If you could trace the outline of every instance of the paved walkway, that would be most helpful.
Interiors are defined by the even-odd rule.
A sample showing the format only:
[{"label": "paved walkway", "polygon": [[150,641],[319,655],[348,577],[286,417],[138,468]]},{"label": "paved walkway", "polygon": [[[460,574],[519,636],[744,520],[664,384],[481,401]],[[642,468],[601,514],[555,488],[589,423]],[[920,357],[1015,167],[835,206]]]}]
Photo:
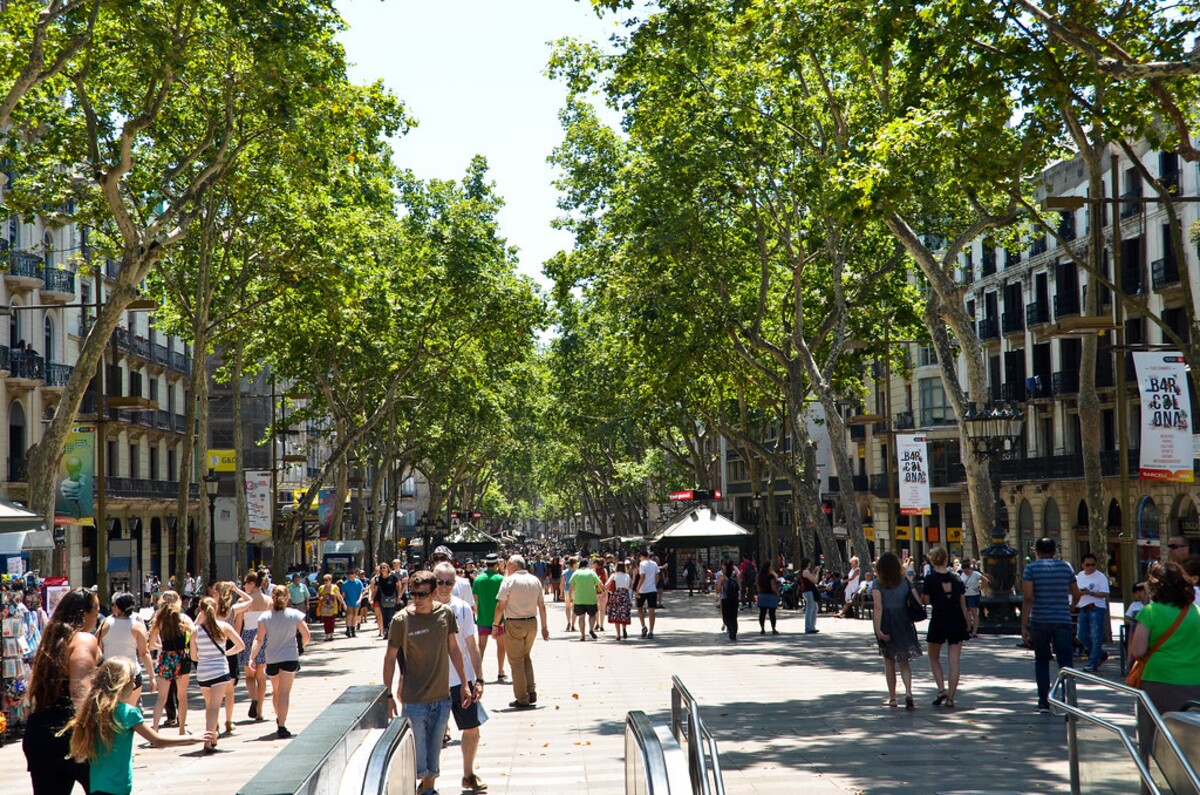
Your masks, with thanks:
[{"label": "paved walkway", "polygon": [[[581,642],[566,633],[562,605],[551,605],[552,640],[534,645],[540,705],[533,711],[510,711],[511,687],[491,683],[484,697],[493,717],[483,728],[477,770],[497,795],[562,792],[622,793],[625,712],[641,708],[658,724],[668,722],[671,675],[678,674],[702,705],[702,716],[717,739],[729,793],[778,792],[798,786],[811,793],[995,793],[1064,791],[1068,782],[1063,719],[1035,714],[1031,653],[1016,648],[1012,637],[978,639],[964,649],[964,680],[954,712],[930,707],[935,691],[925,658],[916,662],[917,711],[881,707],[885,691],[881,661],[874,649],[869,622],[821,617],[819,635],[802,635],[802,615],[781,611],[780,636],[759,636],[755,613],[742,612],[742,635],[735,645],[719,633],[720,619],[710,598],[671,593],[653,640]],[[169,749],[137,749],[134,791],[177,795],[233,793],[287,741],[274,740],[274,723],[248,721],[244,704],[238,703],[235,735],[221,739],[221,752],[212,756]],[[346,686],[379,682],[384,646],[367,626],[358,638],[313,644],[295,688],[289,729],[303,731]],[[461,759],[456,740],[442,755],[441,793],[458,792]],[[0,770],[20,774],[25,764],[18,744],[0,748]],[[5,792],[20,795],[31,791],[23,774],[5,780]],[[189,728],[199,730],[202,718],[198,691],[193,694]],[[490,684],[497,671],[491,649],[484,672]]]}]

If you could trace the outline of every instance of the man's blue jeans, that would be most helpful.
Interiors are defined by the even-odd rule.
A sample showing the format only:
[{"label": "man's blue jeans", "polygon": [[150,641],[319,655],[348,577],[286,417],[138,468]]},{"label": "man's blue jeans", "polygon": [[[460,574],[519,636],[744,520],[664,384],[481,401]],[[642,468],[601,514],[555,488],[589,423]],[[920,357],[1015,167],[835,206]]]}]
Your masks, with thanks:
[{"label": "man's blue jeans", "polygon": [[1049,668],[1052,657],[1057,659],[1059,669],[1071,666],[1073,649],[1072,640],[1072,625],[1068,623],[1048,623],[1031,621],[1028,625],[1035,654],[1035,676],[1037,685],[1039,706],[1047,704],[1050,687],[1050,675]]},{"label": "man's blue jeans", "polygon": [[402,716],[408,718],[412,724],[414,738],[417,778],[436,778],[440,773],[440,755],[443,737],[451,711],[450,699],[424,703],[402,704]]},{"label": "man's blue jeans", "polygon": [[1089,651],[1087,667],[1093,669],[1099,665],[1104,655],[1104,622],[1108,615],[1107,609],[1103,606],[1080,610],[1078,616],[1078,637]]}]

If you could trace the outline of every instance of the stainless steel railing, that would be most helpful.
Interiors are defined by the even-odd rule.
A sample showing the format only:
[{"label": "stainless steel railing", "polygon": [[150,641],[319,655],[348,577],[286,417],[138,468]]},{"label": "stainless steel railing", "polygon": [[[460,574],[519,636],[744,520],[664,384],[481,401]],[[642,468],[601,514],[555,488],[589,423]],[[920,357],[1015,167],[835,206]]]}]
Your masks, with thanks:
[{"label": "stainless steel railing", "polygon": [[725,795],[723,779],[715,740],[700,719],[698,704],[677,675],[673,676],[671,700],[671,733],[677,742],[686,749],[693,795]]},{"label": "stainless steel railing", "polygon": [[406,718],[398,718],[391,721],[377,741],[368,758],[366,773],[363,779],[361,795],[412,795],[416,790],[415,742],[410,721]]},{"label": "stainless steel railing", "polygon": [[1136,769],[1145,792],[1161,795],[1162,791],[1155,780],[1146,760],[1152,758],[1147,748],[1145,760],[1136,743],[1125,728],[1078,707],[1077,682],[1086,682],[1136,699],[1138,707],[1152,722],[1157,733],[1156,747],[1163,747],[1170,754],[1172,765],[1196,791],[1200,793],[1200,779],[1157,710],[1144,691],[1072,668],[1060,669],[1048,700],[1055,708],[1066,716],[1071,793],[1081,795],[1082,789],[1079,754],[1080,746],[1078,735],[1079,722],[1083,721],[1113,734],[1118,738]]},{"label": "stainless steel railing", "polygon": [[627,714],[625,729],[625,795],[683,795],[692,791],[686,758],[678,744],[670,735],[666,735],[666,742],[653,726],[644,712],[632,711]]}]

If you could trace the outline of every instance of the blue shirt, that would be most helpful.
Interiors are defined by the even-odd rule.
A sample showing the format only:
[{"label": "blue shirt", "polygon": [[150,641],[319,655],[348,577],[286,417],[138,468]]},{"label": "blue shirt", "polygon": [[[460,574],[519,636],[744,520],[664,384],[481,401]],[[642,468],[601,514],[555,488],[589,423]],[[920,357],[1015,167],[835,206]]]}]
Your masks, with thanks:
[{"label": "blue shirt", "polygon": [[97,749],[98,757],[90,764],[90,790],[111,793],[115,795],[125,795],[133,791],[133,728],[144,721],[141,710],[121,702],[116,705],[114,716],[116,730],[111,748],[107,748],[101,743]]},{"label": "blue shirt", "polygon": [[1040,558],[1028,564],[1024,569],[1023,578],[1033,584],[1033,601],[1029,621],[1043,623],[1071,623],[1070,604],[1070,586],[1075,583],[1074,572],[1070,564],[1062,560],[1050,558]]},{"label": "blue shirt", "polygon": [[340,589],[347,606],[353,608],[358,607],[364,588],[363,580],[355,578],[356,579],[346,579],[341,585]]},{"label": "blue shirt", "polygon": [[533,567],[534,574],[539,578],[544,578],[547,573],[547,564],[543,561],[539,560],[534,562]]}]

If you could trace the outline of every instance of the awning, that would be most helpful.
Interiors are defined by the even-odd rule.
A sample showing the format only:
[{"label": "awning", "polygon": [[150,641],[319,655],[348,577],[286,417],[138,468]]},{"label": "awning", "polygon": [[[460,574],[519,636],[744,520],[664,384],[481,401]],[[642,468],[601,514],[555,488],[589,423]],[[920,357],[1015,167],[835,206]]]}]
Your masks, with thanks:
[{"label": "awning", "polygon": [[19,533],[41,528],[44,524],[44,517],[39,516],[20,505],[4,500],[0,500],[0,534]]},{"label": "awning", "polygon": [[366,549],[364,541],[359,540],[345,540],[343,541],[329,541],[325,542],[322,549],[324,555],[338,554],[343,555],[364,554]]},{"label": "awning", "polygon": [[739,544],[753,535],[741,526],[707,508],[693,508],[678,515],[650,538],[650,544],[677,547],[695,546],[697,547]]}]

